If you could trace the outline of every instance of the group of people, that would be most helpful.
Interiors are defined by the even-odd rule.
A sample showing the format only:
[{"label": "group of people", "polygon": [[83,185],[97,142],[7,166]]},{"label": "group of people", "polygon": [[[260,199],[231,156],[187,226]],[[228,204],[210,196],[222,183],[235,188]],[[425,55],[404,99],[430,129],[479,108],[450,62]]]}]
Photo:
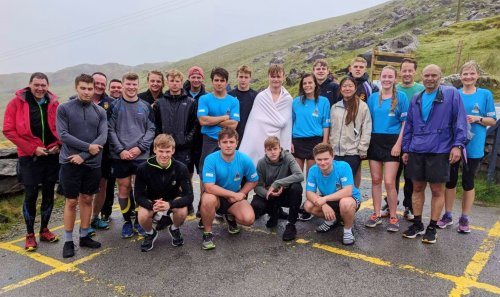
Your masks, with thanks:
[{"label": "group of people", "polygon": [[[105,73],[82,74],[75,78],[75,95],[61,105],[49,89],[49,78],[41,72],[33,73],[26,88],[17,91],[5,110],[3,134],[17,146],[19,177],[25,188],[23,211],[27,229],[25,247],[28,252],[37,248],[34,226],[39,185],[42,189],[41,224],[38,240],[52,242],[60,239],[47,228],[53,206],[55,185],[59,180],[60,190],[65,195],[63,258],[75,256],[73,232],[78,205],[80,213],[79,246],[98,249],[102,244],[92,238],[98,229],[108,229],[116,184],[120,209],[124,220],[121,236],[126,239],[137,233],[142,236],[141,251],[150,251],[154,246],[159,230],[168,229],[174,246],[181,246],[184,242],[180,228],[189,214],[195,210],[192,180],[195,168],[200,177],[200,202],[196,209],[202,236],[202,248],[208,250],[215,248],[212,226],[215,216],[223,216],[230,234],[239,234],[239,225],[251,226],[260,215],[269,214],[265,227],[274,228],[280,219],[288,220],[282,236],[284,241],[295,240],[297,233],[295,222],[316,216],[325,220],[315,229],[321,233],[328,232],[337,224],[343,224],[343,244],[349,245],[355,242],[352,226],[361,203],[361,162],[368,158],[372,186],[373,212],[365,222],[365,227],[374,228],[388,216],[387,231],[399,232],[398,203],[399,179],[404,171],[404,217],[414,223],[402,234],[409,239],[423,234],[423,243],[436,243],[437,229],[453,225],[452,212],[460,162],[463,168],[462,181],[464,195],[458,232],[470,232],[468,216],[474,199],[474,175],[483,155],[487,127],[496,123],[492,92],[476,87],[480,67],[473,61],[465,63],[459,73],[464,86],[460,90],[439,84],[442,74],[438,65],[427,65],[422,71],[422,84],[415,82],[417,61],[404,58],[399,70],[391,66],[384,67],[380,75],[380,89],[369,82],[364,58],[356,57],[351,62],[348,75],[338,82],[332,77],[326,60],[316,60],[310,73],[305,73],[300,80],[298,97],[293,98],[283,85],[285,71],[282,65],[271,65],[268,70],[269,86],[259,93],[251,88],[252,71],[248,65],[239,66],[236,73],[237,86],[228,92],[229,73],[224,68],[216,67],[210,73],[213,92],[205,92],[205,73],[198,65],[188,69],[187,81],[178,69],[166,72],[150,71],[147,77],[148,91],[139,94],[139,75],[130,72],[108,83]],[[426,229],[421,221],[427,182],[432,192],[431,219]],[[387,205],[382,206],[382,180],[387,194]],[[306,200],[302,202],[304,181]]]}]

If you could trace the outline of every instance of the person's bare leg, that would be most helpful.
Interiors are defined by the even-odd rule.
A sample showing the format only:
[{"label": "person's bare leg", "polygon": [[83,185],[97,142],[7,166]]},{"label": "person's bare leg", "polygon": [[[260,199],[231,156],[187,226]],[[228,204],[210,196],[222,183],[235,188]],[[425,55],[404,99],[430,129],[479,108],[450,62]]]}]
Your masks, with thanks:
[{"label": "person's bare leg", "polygon": [[242,200],[232,205],[228,210],[228,212],[234,216],[237,223],[246,226],[250,226],[254,223],[255,219],[255,214],[252,207],[248,201],[246,200]]},{"label": "person's bare leg", "polygon": [[90,220],[92,212],[92,205],[93,195],[80,194],[78,201],[80,209],[80,225],[82,229],[86,229],[89,228],[90,224]]},{"label": "person's bare leg", "polygon": [[219,203],[219,198],[212,194],[209,194],[205,192],[202,196],[201,207],[201,219],[203,223],[204,228],[204,232],[212,232],[212,224],[215,217],[215,213],[220,204]]},{"label": "person's bare leg", "polygon": [[385,162],[384,165],[384,179],[385,187],[387,194],[388,206],[389,204],[390,217],[397,217],[397,209],[398,195],[396,189],[396,177],[399,166],[399,162]]},{"label": "person's bare leg", "polygon": [[444,197],[445,191],[445,184],[443,183],[430,183],[431,193],[432,191],[431,212],[431,220],[436,221],[438,221],[440,217],[445,201]]},{"label": "person's bare leg", "polygon": [[370,160],[369,162],[372,181],[372,198],[373,202],[374,212],[377,216],[381,216],[381,203],[382,181],[382,162]]},{"label": "person's bare leg", "polygon": [[425,200],[425,190],[427,183],[424,181],[420,181],[412,180],[413,182],[413,186],[412,203],[413,211],[415,216],[421,216],[423,211],[423,207]]}]

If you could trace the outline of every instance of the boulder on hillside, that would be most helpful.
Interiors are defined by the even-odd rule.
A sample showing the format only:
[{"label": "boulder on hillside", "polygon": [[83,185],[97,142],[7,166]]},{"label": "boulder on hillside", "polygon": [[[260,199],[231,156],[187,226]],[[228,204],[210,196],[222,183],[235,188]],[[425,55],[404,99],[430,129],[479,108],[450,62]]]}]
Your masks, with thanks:
[{"label": "boulder on hillside", "polygon": [[350,40],[346,47],[348,50],[352,50],[366,47],[374,43],[374,38],[371,36],[367,36],[369,37],[366,37],[358,39],[354,39]]},{"label": "boulder on hillside", "polygon": [[10,147],[12,148],[1,148],[0,151],[0,159],[6,159],[17,158],[17,151],[15,147]]},{"label": "boulder on hillside", "polygon": [[274,57],[269,61],[269,65],[274,64],[284,64],[284,58],[280,56],[276,56]]},{"label": "boulder on hillside", "polygon": [[422,29],[418,27],[416,27],[412,29],[412,34],[416,35],[420,35],[424,33]]},{"label": "boulder on hillside", "polygon": [[[500,81],[499,81],[492,77],[486,74],[480,74],[482,75],[478,78],[477,85],[478,87],[487,88],[485,89],[499,88],[500,86]],[[444,77],[441,79],[441,83],[447,85],[451,85],[457,88],[463,87],[462,86],[462,85],[459,74],[451,74],[451,75]]]},{"label": "boulder on hillside", "polygon": [[378,50],[390,52],[403,53],[408,53],[416,51],[418,44],[418,39],[414,34],[406,33],[402,35],[393,39],[385,40],[381,42],[377,45]]},{"label": "boulder on hillside", "polygon": [[318,59],[324,59],[328,56],[322,52],[318,50],[314,50],[314,51],[309,53],[306,58],[306,62],[310,63],[313,62]]},{"label": "boulder on hillside", "polygon": [[443,22],[441,26],[444,27],[448,27],[453,24],[455,23],[452,21],[446,21],[444,22]]},{"label": "boulder on hillside", "polygon": [[298,71],[297,69],[293,68],[292,68],[286,78],[286,85],[288,86],[292,86],[299,82],[300,80],[300,79],[305,72],[303,71]]}]

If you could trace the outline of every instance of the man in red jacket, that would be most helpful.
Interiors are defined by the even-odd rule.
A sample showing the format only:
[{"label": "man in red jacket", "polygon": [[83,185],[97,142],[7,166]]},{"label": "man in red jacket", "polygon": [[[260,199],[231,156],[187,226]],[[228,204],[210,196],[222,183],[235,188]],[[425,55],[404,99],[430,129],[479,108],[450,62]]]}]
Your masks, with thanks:
[{"label": "man in red jacket", "polygon": [[17,146],[18,158],[19,179],[25,188],[25,198],[23,206],[23,214],[25,219],[27,230],[25,249],[29,251],[36,250],[37,244],[34,232],[34,227],[36,212],[36,203],[38,195],[38,185],[42,184],[42,193],[40,241],[57,242],[58,238],[47,228],[54,204],[54,187],[59,175],[59,165],[58,158],[60,142],[56,130],[55,120],[58,103],[56,96],[48,91],[49,84],[48,77],[43,73],[37,72],[30,75],[29,86],[17,91],[14,97],[8,104],[5,111],[3,130],[4,136]]}]

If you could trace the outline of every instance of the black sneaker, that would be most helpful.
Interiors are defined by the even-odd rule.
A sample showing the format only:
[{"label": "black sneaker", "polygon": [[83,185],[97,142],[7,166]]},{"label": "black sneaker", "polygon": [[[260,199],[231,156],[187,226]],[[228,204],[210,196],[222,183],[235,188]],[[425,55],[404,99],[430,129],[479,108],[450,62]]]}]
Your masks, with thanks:
[{"label": "black sneaker", "polygon": [[418,225],[414,223],[415,224],[410,225],[410,227],[405,231],[404,231],[402,236],[406,238],[410,238],[411,239],[416,238],[417,235],[423,235],[425,232],[423,224],[418,224]]},{"label": "black sneaker", "polygon": [[233,215],[226,214],[224,217],[227,223],[228,229],[229,234],[230,234],[234,235],[239,233],[240,231],[240,230],[235,219]]},{"label": "black sneaker", "polygon": [[156,226],[156,230],[162,230],[169,226],[173,223],[171,217],[170,219],[170,215],[163,215],[159,221],[158,221]]},{"label": "black sneaker", "polygon": [[153,234],[147,234],[147,232],[144,236],[144,239],[142,243],[141,244],[141,250],[142,252],[146,252],[152,250],[154,246],[154,242],[155,242],[158,236],[158,232],[157,231],[153,229]]},{"label": "black sneaker", "polygon": [[303,221],[307,221],[311,220],[313,216],[310,214],[306,212],[303,212],[299,214],[298,219],[298,220]]},{"label": "black sneaker", "polygon": [[280,219],[287,220],[288,218],[289,212],[285,211],[284,211],[282,207],[279,207],[278,214],[278,218]]},{"label": "black sneaker", "polygon": [[437,232],[435,227],[428,226],[422,239],[422,242],[425,243],[431,244],[436,243],[437,236]]},{"label": "black sneaker", "polygon": [[278,218],[275,216],[270,216],[267,222],[266,223],[266,227],[269,228],[275,228],[278,224]]},{"label": "black sneaker", "polygon": [[283,241],[290,241],[295,239],[296,237],[297,232],[296,228],[294,224],[288,223],[286,226],[285,230],[282,237]]},{"label": "black sneaker", "polygon": [[179,228],[175,229],[177,230],[172,230],[172,224],[168,229],[170,234],[172,238],[172,245],[175,246],[182,246],[184,243],[184,241],[181,233]]},{"label": "black sneaker", "polygon": [[200,219],[198,223],[198,228],[200,229],[204,229],[204,225],[202,219]]},{"label": "black sneaker", "polygon": [[80,241],[79,243],[80,247],[88,247],[94,249],[100,248],[102,244],[94,240],[89,236],[84,236],[86,237],[80,237]]},{"label": "black sneaker", "polygon": [[74,242],[72,241],[68,241],[64,243],[63,252],[63,258],[68,258],[73,257],[75,253],[74,252]]}]

